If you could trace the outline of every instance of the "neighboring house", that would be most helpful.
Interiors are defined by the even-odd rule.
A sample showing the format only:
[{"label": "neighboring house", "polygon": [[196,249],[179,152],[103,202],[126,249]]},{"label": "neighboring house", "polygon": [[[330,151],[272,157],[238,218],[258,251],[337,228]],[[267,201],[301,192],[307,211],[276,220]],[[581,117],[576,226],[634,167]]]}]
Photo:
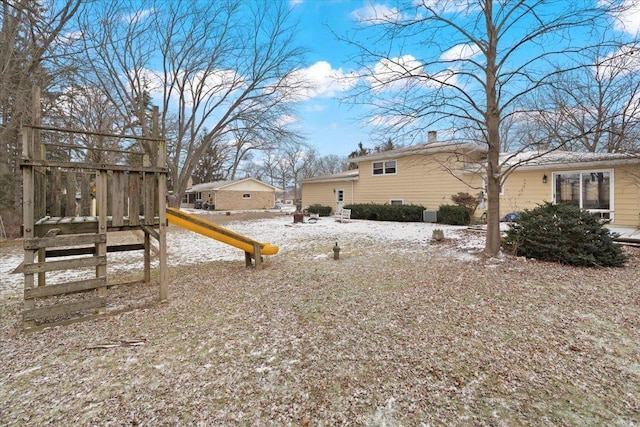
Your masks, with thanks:
[{"label": "neighboring house", "polygon": [[257,209],[267,209],[274,208],[275,204],[277,188],[254,178],[246,178],[238,180],[221,181],[197,184],[186,190],[182,206],[192,208],[205,208],[213,210],[234,210]]},{"label": "neighboring house", "polygon": [[[451,196],[461,191],[484,197],[484,175],[479,165],[486,157],[486,149],[478,145],[465,143],[431,142],[426,144],[372,154],[353,159],[359,165],[359,169],[332,175],[314,177],[301,181],[303,208],[314,204],[327,205],[339,210],[344,205],[356,203],[421,204],[427,210],[437,210],[442,204],[453,204]],[[539,155],[536,151],[516,154],[502,154],[506,169],[510,164],[515,167],[503,184],[500,196],[500,215],[536,206],[546,201],[557,203],[572,203],[612,220],[612,225],[640,227],[640,160],[638,156],[626,154],[578,153],[557,151]],[[486,209],[483,201],[476,212],[479,217]]]}]

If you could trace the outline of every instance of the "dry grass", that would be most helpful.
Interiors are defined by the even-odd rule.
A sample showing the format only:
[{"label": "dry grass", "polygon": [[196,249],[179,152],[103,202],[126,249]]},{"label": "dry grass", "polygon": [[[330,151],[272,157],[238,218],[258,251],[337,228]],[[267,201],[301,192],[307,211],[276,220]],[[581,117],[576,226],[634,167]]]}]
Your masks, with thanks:
[{"label": "dry grass", "polygon": [[[242,263],[211,263],[171,270],[171,303],[89,322],[27,334],[19,332],[21,305],[14,301],[1,305],[2,348],[0,353],[0,424],[38,425],[409,425],[637,425],[640,419],[640,302],[639,298],[640,252],[636,251],[625,269],[580,269],[513,258],[496,261],[462,261],[433,246],[417,250],[373,251],[365,241],[347,247],[337,262],[329,258],[310,260],[307,253],[285,254],[267,258],[264,271],[247,270]],[[145,345],[89,349],[96,344],[142,339]],[[135,287],[122,292],[141,292]]]}]

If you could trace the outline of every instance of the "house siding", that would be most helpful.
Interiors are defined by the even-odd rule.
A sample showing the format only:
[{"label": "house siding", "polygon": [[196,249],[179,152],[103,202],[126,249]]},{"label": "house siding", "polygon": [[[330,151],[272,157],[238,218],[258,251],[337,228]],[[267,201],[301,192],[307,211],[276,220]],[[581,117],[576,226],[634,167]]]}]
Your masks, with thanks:
[{"label": "house siding", "polygon": [[[520,171],[516,170],[508,176],[503,185],[503,193],[500,197],[500,216],[502,217],[508,213],[513,212],[520,211],[524,209],[532,209],[545,202],[550,202],[553,200],[552,189],[552,171],[548,170],[536,170]],[[547,176],[547,183],[542,182],[544,174]]]},{"label": "house siding", "polygon": [[379,204],[390,203],[390,200],[403,200],[404,204],[420,205],[431,210],[437,210],[442,204],[452,204],[451,197],[460,192],[467,192],[471,194],[477,194],[481,191],[482,180],[479,175],[471,174],[453,174],[449,171],[460,167],[459,163],[455,164],[450,154],[441,153],[428,156],[408,156],[395,159],[397,163],[397,173],[392,175],[373,175],[372,168],[373,161],[360,162],[360,176],[356,191],[356,197],[357,203],[375,203]]},{"label": "house siding", "polygon": [[336,195],[335,191],[340,189],[344,191],[344,205],[351,204],[355,202],[353,189],[358,185],[357,181],[346,181],[311,183],[302,183],[302,207],[307,208],[312,205],[318,204],[324,206],[332,206],[334,214],[337,206]]},{"label": "house siding", "polygon": [[[216,210],[234,210],[257,209],[269,209],[275,207],[275,199],[276,191],[275,187],[251,178],[248,178],[238,181],[201,184],[194,186],[195,197],[199,197],[202,202],[210,205],[213,204]],[[250,198],[244,198],[243,194],[250,194]]]},{"label": "house siding", "polygon": [[[516,170],[508,177],[504,185],[504,193],[500,198],[500,212],[502,216],[510,212],[526,209],[532,209],[540,204],[553,201],[553,181],[552,177],[554,172],[600,170],[613,170],[614,178],[614,193],[613,198],[614,218],[610,225],[636,227],[640,227],[640,165],[624,165],[608,166],[604,165],[593,167],[570,167],[554,169],[524,170]],[[543,175],[547,175],[547,184],[542,182]]]},{"label": "house siding", "polygon": [[622,165],[614,167],[615,186],[614,189],[614,219],[611,224],[619,226],[627,226],[640,227],[640,165]]},{"label": "house siding", "polygon": [[[379,155],[373,160],[362,159],[359,164],[359,173],[357,181],[344,180],[340,181],[302,183],[303,207],[314,204],[329,205],[335,208],[336,203],[334,189],[343,189],[345,193],[345,204],[356,203],[369,203],[384,204],[394,200],[402,200],[404,204],[420,205],[429,210],[437,210],[443,204],[453,204],[451,196],[463,191],[478,196],[483,186],[482,174],[459,171],[463,168],[465,156],[461,155],[455,156],[449,153],[418,154],[395,158],[389,152],[389,157],[383,158]],[[531,209],[545,202],[553,202],[553,173],[574,171],[613,170],[614,185],[612,226],[629,227],[640,227],[640,163],[614,165],[603,161],[581,166],[575,163],[570,166],[554,166],[516,169],[509,175],[503,185],[503,191],[500,197],[500,216],[525,209]],[[396,160],[396,174],[373,175],[372,163],[386,160]],[[476,210],[476,216],[482,215],[487,207]],[[547,182],[543,183],[543,175],[547,175]],[[479,153],[467,153],[467,156],[475,155]]]},{"label": "house siding", "polygon": [[[249,191],[251,190],[239,191],[220,190],[216,192],[215,201],[215,210],[233,210],[256,209],[269,209],[275,207],[275,192],[259,191]],[[251,197],[247,199],[243,198],[243,194],[247,193],[251,194]]]}]

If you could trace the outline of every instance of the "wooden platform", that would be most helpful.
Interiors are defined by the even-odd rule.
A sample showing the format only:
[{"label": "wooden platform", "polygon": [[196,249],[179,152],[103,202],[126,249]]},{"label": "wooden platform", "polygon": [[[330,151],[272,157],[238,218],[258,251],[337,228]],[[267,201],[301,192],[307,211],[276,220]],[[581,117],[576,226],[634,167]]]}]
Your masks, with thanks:
[{"label": "wooden platform", "polygon": [[[157,241],[159,302],[168,299],[166,261],[166,185],[167,175],[165,143],[158,135],[158,109],[154,108],[151,129],[154,136],[127,136],[39,126],[40,99],[36,89],[33,96],[33,125],[21,128],[23,148],[20,164],[23,172],[23,214],[24,258],[21,268],[24,278],[24,330],[33,330],[106,314],[109,301],[108,287],[133,283],[151,284],[151,258],[152,238]],[[140,279],[116,284],[107,277],[108,251],[142,251],[144,260]],[[107,241],[109,232],[140,230],[144,241],[110,246]],[[68,271],[75,280],[64,280],[65,275],[56,274],[51,281],[51,273]]]},{"label": "wooden platform", "polygon": [[[44,217],[35,222],[34,227],[34,237],[42,237],[54,230],[59,230],[59,234],[97,233],[99,220],[97,216],[80,216],[76,217]],[[114,223],[113,216],[107,216],[106,220],[107,226],[107,232],[137,230],[143,227],[158,228],[160,222],[159,217],[154,217],[149,220],[143,216],[139,216],[135,221],[130,221],[129,217],[125,217]]]}]

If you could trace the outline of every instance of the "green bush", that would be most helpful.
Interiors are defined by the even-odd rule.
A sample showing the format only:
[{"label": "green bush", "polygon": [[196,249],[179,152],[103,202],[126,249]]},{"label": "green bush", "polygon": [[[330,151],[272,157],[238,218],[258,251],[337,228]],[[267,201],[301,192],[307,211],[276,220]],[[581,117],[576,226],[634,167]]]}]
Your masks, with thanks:
[{"label": "green bush", "polygon": [[479,197],[477,197],[465,192],[460,192],[455,195],[451,196],[451,199],[456,205],[465,207],[469,212],[470,218],[474,218],[473,217],[478,206],[480,201]]},{"label": "green bush", "polygon": [[510,229],[506,231],[506,238],[503,243],[503,248],[516,255],[570,265],[596,267],[613,267],[623,266],[628,258],[622,251],[621,247],[612,240],[618,235],[609,231],[598,218],[574,205],[561,204],[555,205],[548,202],[534,209],[521,212],[511,225]]},{"label": "green bush", "polygon": [[440,205],[438,212],[438,222],[441,223],[451,225],[469,225],[471,218],[471,214],[468,208],[464,206],[456,205]]},{"label": "green bush", "polygon": [[409,222],[422,222],[422,217],[423,207],[419,205],[401,205],[379,204],[368,203],[370,204],[353,204],[344,206],[347,209],[351,209],[351,218],[356,219],[362,219],[384,221]]},{"label": "green bush", "polygon": [[332,207],[330,206],[324,206],[317,204],[316,205],[312,205],[308,207],[307,211],[312,214],[319,214],[319,216],[323,217],[330,216],[332,212]]}]

